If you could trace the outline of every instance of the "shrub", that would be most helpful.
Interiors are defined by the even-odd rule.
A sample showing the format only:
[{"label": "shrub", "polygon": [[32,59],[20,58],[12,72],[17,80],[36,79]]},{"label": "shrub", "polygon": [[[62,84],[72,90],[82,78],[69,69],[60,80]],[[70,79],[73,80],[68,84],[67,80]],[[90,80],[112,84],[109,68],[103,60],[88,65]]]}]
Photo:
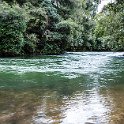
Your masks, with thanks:
[{"label": "shrub", "polygon": [[45,10],[41,7],[35,7],[30,4],[25,4],[23,8],[24,9],[26,10],[27,16],[27,33],[32,34],[30,33],[34,33],[42,37],[43,34],[46,28],[47,24],[47,16]]},{"label": "shrub", "polygon": [[4,56],[14,56],[19,55],[21,54],[21,50],[24,43],[24,35],[23,35],[26,29],[26,26],[25,17],[22,10],[21,9],[18,5],[16,5],[12,6],[12,7],[5,3],[1,3],[3,4],[0,4],[0,55],[2,56],[6,55]]},{"label": "shrub", "polygon": [[31,55],[36,53],[37,51],[37,47],[38,39],[36,34],[26,34],[25,39],[24,46],[22,48],[22,53],[25,55]]},{"label": "shrub", "polygon": [[81,37],[82,31],[80,29],[79,25],[71,19],[67,19],[69,20],[65,20],[60,22],[56,25],[56,30],[63,35],[63,40],[64,38],[63,43],[63,44],[67,45],[63,47],[65,48],[70,49],[72,49],[70,48],[74,49],[72,48],[77,47],[83,44],[82,43]]}]

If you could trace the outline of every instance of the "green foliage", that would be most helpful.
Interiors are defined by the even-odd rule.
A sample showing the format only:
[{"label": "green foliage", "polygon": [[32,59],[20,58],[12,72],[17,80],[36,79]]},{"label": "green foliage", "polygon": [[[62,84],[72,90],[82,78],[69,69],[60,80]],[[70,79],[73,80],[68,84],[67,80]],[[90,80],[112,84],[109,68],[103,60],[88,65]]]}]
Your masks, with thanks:
[{"label": "green foliage", "polygon": [[36,7],[34,8],[33,6],[32,8],[27,10],[29,18],[27,24],[27,31],[30,33],[36,33],[38,35],[42,35],[46,27],[47,23],[47,18],[46,13],[44,9],[40,7]]},{"label": "green foliage", "polygon": [[0,5],[0,55],[5,56],[9,56],[20,55],[21,53],[21,49],[24,43],[24,35],[23,35],[26,29],[26,25],[25,18],[23,14],[23,12],[19,6],[15,5],[12,6],[12,7],[5,3],[1,4]]},{"label": "green foliage", "polygon": [[70,33],[71,35],[71,31],[75,28],[75,29],[78,28],[78,24],[77,24],[71,19],[67,19],[69,20],[66,20],[59,22],[56,26],[57,29],[60,33],[69,35]]},{"label": "green foliage", "polygon": [[63,35],[64,37],[64,39],[66,46],[63,47],[67,47],[65,48],[70,49],[72,47],[76,46],[76,42],[78,37],[80,36],[79,32],[79,28],[80,29],[78,24],[73,21],[72,19],[67,19],[69,20],[66,20],[59,22],[56,26],[57,31]]},{"label": "green foliage", "polygon": [[63,48],[62,41],[63,36],[58,32],[56,30],[56,25],[60,20],[61,16],[57,13],[57,9],[53,6],[52,2],[48,0],[42,0],[44,1],[39,1],[39,5],[35,6],[35,7],[30,4],[24,4],[24,8],[26,11],[28,15],[27,28],[26,33],[28,34],[32,34],[32,33],[36,35],[38,40],[37,41],[37,46],[35,51],[41,54],[58,54],[63,52]]},{"label": "green foliage", "polygon": [[38,41],[37,35],[35,34],[26,34],[25,39],[25,40],[24,44],[22,48],[22,52],[24,55],[29,54],[27,55],[31,55],[37,52],[36,50]]},{"label": "green foliage", "polygon": [[54,44],[46,44],[44,48],[42,53],[45,54],[52,55],[56,55],[62,53],[62,51],[58,46],[57,44],[52,45]]},{"label": "green foliage", "polygon": [[96,7],[99,0],[86,1],[88,0],[29,0],[3,0],[8,3],[2,2],[0,4],[0,56],[13,56],[22,55],[29,54],[27,55],[38,54],[60,54],[66,51],[79,51],[94,50],[103,51],[101,50],[110,51],[115,51],[124,50],[124,8],[123,9],[124,4],[122,1],[118,0],[116,4],[110,4],[104,8],[103,12],[99,14],[96,14]]},{"label": "green foliage", "polygon": [[123,6],[124,4],[112,4],[108,5],[105,9],[104,12],[99,14],[98,16],[97,14],[96,21],[96,26],[94,31],[96,38],[100,40],[101,42],[101,49],[106,48],[110,50],[116,51],[120,51],[124,50],[124,12],[123,14],[124,9]]}]

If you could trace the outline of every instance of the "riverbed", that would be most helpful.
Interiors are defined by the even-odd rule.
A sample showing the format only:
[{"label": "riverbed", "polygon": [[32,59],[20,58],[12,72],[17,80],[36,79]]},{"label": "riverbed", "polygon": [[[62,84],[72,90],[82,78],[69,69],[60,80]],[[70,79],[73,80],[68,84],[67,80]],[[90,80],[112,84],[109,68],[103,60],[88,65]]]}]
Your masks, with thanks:
[{"label": "riverbed", "polygon": [[124,122],[124,56],[124,52],[68,52],[63,55],[43,56],[33,57],[11,58],[0,58],[0,124],[123,124]]}]

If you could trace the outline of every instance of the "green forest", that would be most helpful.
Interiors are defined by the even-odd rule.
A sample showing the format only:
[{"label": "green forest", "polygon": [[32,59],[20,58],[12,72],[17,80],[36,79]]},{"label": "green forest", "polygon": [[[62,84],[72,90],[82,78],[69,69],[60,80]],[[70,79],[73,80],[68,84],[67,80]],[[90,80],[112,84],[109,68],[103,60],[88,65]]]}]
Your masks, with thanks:
[{"label": "green forest", "polygon": [[61,54],[67,51],[124,51],[124,4],[123,0],[118,0],[114,3],[109,4],[105,6],[102,12],[97,13],[98,1],[96,0],[4,0],[0,2],[0,56],[12,56],[35,55],[44,55],[42,54],[48,55]]}]

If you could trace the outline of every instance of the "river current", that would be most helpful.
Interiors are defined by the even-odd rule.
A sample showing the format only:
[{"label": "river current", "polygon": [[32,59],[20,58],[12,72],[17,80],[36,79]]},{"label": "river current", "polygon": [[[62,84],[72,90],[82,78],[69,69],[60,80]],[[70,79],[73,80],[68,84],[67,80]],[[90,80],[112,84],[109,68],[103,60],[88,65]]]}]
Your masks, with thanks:
[{"label": "river current", "polygon": [[124,52],[68,52],[63,55],[43,56],[23,58],[0,58],[0,124],[124,124]]}]

